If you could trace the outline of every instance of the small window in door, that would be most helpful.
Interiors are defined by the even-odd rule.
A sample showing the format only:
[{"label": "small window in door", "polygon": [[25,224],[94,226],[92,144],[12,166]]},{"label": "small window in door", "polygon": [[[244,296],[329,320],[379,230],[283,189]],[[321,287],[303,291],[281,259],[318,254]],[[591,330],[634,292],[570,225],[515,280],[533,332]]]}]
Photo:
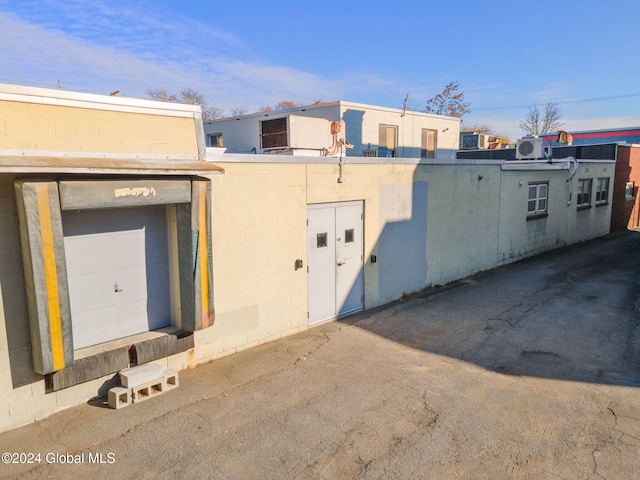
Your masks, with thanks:
[{"label": "small window in door", "polygon": [[320,248],[327,247],[327,233],[321,233],[317,234],[317,248]]},{"label": "small window in door", "polygon": [[345,230],[345,243],[353,243],[354,241],[354,229],[348,229],[350,230]]}]

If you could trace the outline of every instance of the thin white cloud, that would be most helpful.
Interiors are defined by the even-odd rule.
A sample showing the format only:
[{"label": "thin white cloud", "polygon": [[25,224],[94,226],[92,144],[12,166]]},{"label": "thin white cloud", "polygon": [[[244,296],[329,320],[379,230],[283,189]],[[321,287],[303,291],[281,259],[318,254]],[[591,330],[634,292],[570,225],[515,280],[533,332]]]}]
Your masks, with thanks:
[{"label": "thin white cloud", "polygon": [[627,116],[605,117],[577,118],[567,118],[564,126],[564,130],[571,131],[596,130],[635,127],[640,127],[640,115],[636,116]]},{"label": "thin white cloud", "polygon": [[114,4],[76,0],[34,2],[30,1],[11,3],[11,13],[5,13],[9,8],[7,0],[0,1],[0,82],[56,87],[58,80],[64,88],[101,93],[119,90],[124,95],[144,97],[151,88],[165,88],[177,92],[186,87],[196,88],[205,95],[209,104],[225,109],[240,104],[252,109],[284,99],[311,101],[321,98],[327,101],[340,99],[355,89],[378,91],[388,86],[388,82],[374,75],[358,76],[358,83],[353,82],[353,74],[345,74],[343,78],[325,77],[270,63],[255,57],[243,43],[231,35],[204,23],[177,16],[168,21],[155,14],[151,4]]}]

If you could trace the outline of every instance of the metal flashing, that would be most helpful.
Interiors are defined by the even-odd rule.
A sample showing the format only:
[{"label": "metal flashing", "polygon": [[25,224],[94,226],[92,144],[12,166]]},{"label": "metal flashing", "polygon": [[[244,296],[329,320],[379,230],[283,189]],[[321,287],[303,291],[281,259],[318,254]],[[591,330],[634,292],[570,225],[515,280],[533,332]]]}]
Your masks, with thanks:
[{"label": "metal flashing", "polygon": [[71,156],[52,152],[50,156],[29,154],[17,155],[13,151],[6,155],[0,150],[0,173],[35,174],[104,174],[127,175],[206,175],[223,173],[224,169],[212,163],[202,160],[181,158],[177,156],[128,156],[113,154],[96,154],[84,156]]}]

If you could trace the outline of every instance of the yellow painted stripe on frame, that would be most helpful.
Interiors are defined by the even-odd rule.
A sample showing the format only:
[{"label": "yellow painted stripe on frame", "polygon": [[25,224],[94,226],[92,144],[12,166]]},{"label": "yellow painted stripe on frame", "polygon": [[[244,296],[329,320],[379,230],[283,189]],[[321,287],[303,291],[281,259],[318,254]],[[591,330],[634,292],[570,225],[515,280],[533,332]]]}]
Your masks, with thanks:
[{"label": "yellow painted stripe on frame", "polygon": [[49,189],[47,184],[37,184],[35,187],[41,235],[45,282],[46,286],[49,316],[50,337],[53,363],[53,367],[55,371],[63,369],[65,365],[64,358],[64,351],[61,320],[59,292],[52,223],[49,199]]},{"label": "yellow painted stripe on frame", "polygon": [[207,195],[206,197],[207,188],[206,182],[199,182],[199,196],[198,200],[199,204],[199,250],[200,266],[201,308],[202,328],[209,327],[209,307],[208,256],[208,247],[206,210]]}]

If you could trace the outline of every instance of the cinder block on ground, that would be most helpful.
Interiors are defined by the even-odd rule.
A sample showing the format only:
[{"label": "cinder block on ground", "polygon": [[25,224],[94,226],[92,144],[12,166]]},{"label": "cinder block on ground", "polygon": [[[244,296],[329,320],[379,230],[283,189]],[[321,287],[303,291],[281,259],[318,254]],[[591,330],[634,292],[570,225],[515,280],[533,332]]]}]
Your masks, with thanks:
[{"label": "cinder block on ground", "polygon": [[123,408],[127,406],[131,403],[131,389],[123,387],[112,387],[108,392],[108,403],[110,407],[114,409],[118,409]]},{"label": "cinder block on ground", "polygon": [[137,386],[131,389],[132,393],[132,399],[134,403],[136,403],[150,399],[155,397],[165,392],[166,388],[165,377],[160,378]]},{"label": "cinder block on ground", "polygon": [[166,369],[163,373],[165,385],[167,391],[175,388],[179,386],[179,382],[178,373],[170,369]]},{"label": "cinder block on ground", "polygon": [[126,369],[120,371],[120,380],[122,385],[126,387],[133,388],[163,378],[163,370],[161,366],[156,364],[146,364]]}]

